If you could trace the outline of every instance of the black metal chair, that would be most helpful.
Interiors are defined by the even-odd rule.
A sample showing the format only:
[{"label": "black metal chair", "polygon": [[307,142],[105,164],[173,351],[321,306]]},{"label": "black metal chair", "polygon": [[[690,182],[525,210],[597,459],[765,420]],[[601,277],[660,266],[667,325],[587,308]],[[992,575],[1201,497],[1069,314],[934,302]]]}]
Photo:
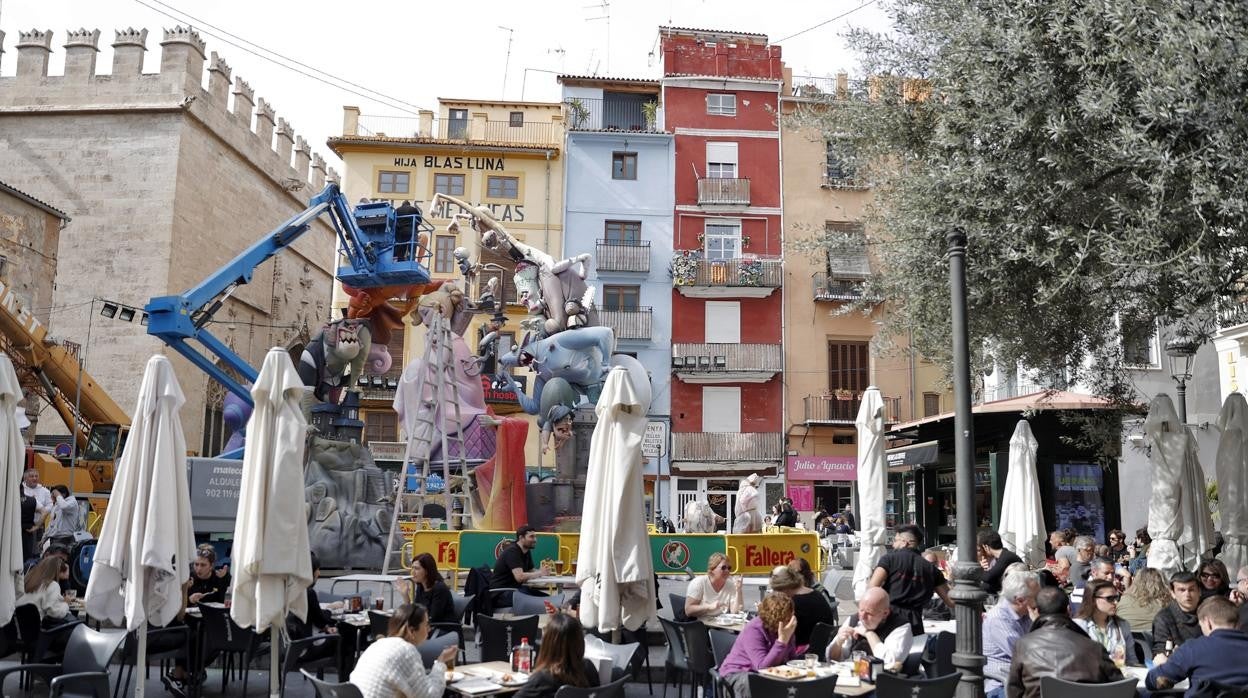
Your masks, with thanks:
[{"label": "black metal chair", "polygon": [[624,698],[625,692],[625,683],[629,680],[627,675],[603,686],[582,688],[570,686],[561,686],[555,694],[555,698]]},{"label": "black metal chair", "polygon": [[683,696],[683,678],[676,679],[675,674],[682,674],[690,672],[686,655],[684,639],[677,622],[661,617],[659,619],[669,649],[664,664],[664,698],[666,698],[666,692],[668,683],[676,684],[680,686],[678,695]]},{"label": "black metal chair", "polygon": [[586,633],[594,636],[611,646],[610,650],[618,651],[620,647],[634,647],[632,654],[628,661],[627,672],[636,680],[640,680],[643,665],[645,669],[645,678],[651,695],[653,695],[653,687],[650,675],[650,664],[646,629],[644,625],[637,631],[631,631],[625,628],[620,631],[621,644],[611,643],[610,633],[604,633],[595,628],[586,628]]},{"label": "black metal chair", "polygon": [[[162,627],[148,627],[146,632],[147,640],[147,650],[145,659],[148,663],[144,668],[144,680],[150,677],[150,662],[155,659],[161,662],[160,670],[163,676],[167,660],[189,659],[191,635],[188,626],[179,624]],[[125,643],[120,662],[122,666],[117,678],[117,684],[122,686],[120,694],[128,693],[137,661],[138,638],[136,632],[131,632],[126,635]],[[199,678],[191,675],[191,679]]]},{"label": "black metal chair", "polygon": [[940,632],[933,638],[929,638],[925,653],[921,662],[924,668],[927,677],[933,679],[949,675],[956,671],[952,662],[952,656],[955,650],[956,642],[956,634],[949,632]]},{"label": "black metal chair", "polygon": [[487,603],[486,605],[490,613],[509,613],[513,602],[513,596],[517,593],[516,588],[506,587],[504,588],[491,588],[486,590]]},{"label": "black metal chair", "polygon": [[1053,676],[1042,676],[1041,681],[1041,698],[1132,698],[1137,695],[1138,681],[1133,677],[1110,683],[1096,684],[1069,682]]},{"label": "black metal chair", "polygon": [[458,635],[448,633],[434,638],[427,639],[417,647],[424,663],[426,669],[432,668],[434,662],[445,648],[458,645]]},{"label": "black metal chair", "polygon": [[319,698],[363,698],[363,694],[357,686],[348,682],[344,683],[330,683],[317,678],[305,670],[300,670],[305,678],[313,684],[315,695]]},{"label": "black metal chair", "polygon": [[837,625],[820,622],[812,629],[809,640],[809,647],[808,652],[816,654],[820,661],[826,661],[826,649],[837,630]]},{"label": "black metal chair", "polygon": [[829,676],[806,681],[788,681],[771,678],[761,674],[752,673],[747,677],[751,698],[827,698],[833,695],[836,685],[838,676],[834,674]]},{"label": "black metal chair", "polygon": [[565,597],[562,593],[544,597],[530,596],[519,592],[512,597],[512,613],[516,615],[538,615],[547,613],[546,603],[553,605],[556,609],[560,609],[565,601]]},{"label": "black metal chair", "polygon": [[876,678],[876,695],[880,698],[953,698],[961,676],[961,672],[955,672],[950,674],[933,678],[909,678],[889,673],[881,673]]},{"label": "black metal chair", "polygon": [[367,640],[366,644],[388,635],[388,631],[392,616],[373,610],[368,610],[369,628]]},{"label": "black metal chair", "polygon": [[708,633],[714,665],[710,672],[711,678],[715,685],[716,689],[721,695],[730,696],[732,692],[730,687],[719,673],[718,669],[730,651],[737,638],[737,634],[723,629],[710,629]]},{"label": "black metal chair", "polygon": [[64,661],[59,664],[44,663],[34,664],[21,664],[0,670],[0,694],[8,695],[3,690],[4,681],[11,673],[40,679],[49,685],[51,698],[63,696],[89,696],[93,698],[110,698],[108,666],[126,638],[125,631],[97,631],[78,623],[67,640]]},{"label": "black metal chair", "polygon": [[1133,639],[1142,641],[1147,651],[1147,657],[1150,658],[1156,654],[1153,650],[1153,636],[1151,631],[1133,631],[1132,633]]},{"label": "black metal chair", "polygon": [[37,607],[32,604],[21,604],[14,609],[14,620],[23,664],[42,663],[54,663],[60,660],[63,655],[63,650],[76,626],[82,624],[80,620],[69,619],[60,624],[44,627]]},{"label": "black metal chair", "polygon": [[439,634],[451,632],[457,634],[461,661],[466,661],[465,630],[464,619],[468,609],[476,595],[461,595],[453,592],[453,602],[456,621],[431,623],[431,630],[439,631]]},{"label": "black metal chair", "polygon": [[306,675],[308,669],[314,669],[316,677],[323,678],[324,668],[336,668],[338,661],[338,646],[341,639],[340,635],[324,633],[292,640],[286,644],[282,659],[282,668],[279,680],[281,694],[284,693],[287,674],[298,669]]},{"label": "black metal chair", "polygon": [[1132,642],[1134,661],[1131,663],[1137,666],[1146,666],[1148,661],[1151,657],[1150,650],[1150,646],[1142,639],[1134,636],[1133,632]]},{"label": "black metal chair", "polygon": [[[1197,681],[1194,687],[1199,695],[1204,696],[1212,696],[1215,698],[1248,698],[1248,687],[1242,686],[1232,686],[1213,681],[1205,680]],[[1157,695],[1156,691],[1151,695]]]},{"label": "black metal chair", "polygon": [[257,635],[250,628],[242,628],[233,621],[226,609],[205,605],[200,607],[203,626],[203,640],[200,650],[200,667],[206,667],[218,658],[222,659],[221,693],[225,692],[228,681],[232,675],[236,678],[244,678],[249,671],[247,660],[249,653],[253,653],[260,641]]},{"label": "black metal chair", "polygon": [[687,598],[684,594],[669,593],[669,601],[671,605],[673,617],[677,622],[687,622],[693,619],[686,614],[685,609]]},{"label": "black metal chair", "polygon": [[511,649],[520,643],[521,639],[527,637],[531,645],[536,646],[539,635],[539,620],[537,616],[529,616],[506,620],[493,617],[478,615],[476,619],[478,631],[478,646],[482,662],[499,661],[509,661]]},{"label": "black metal chair", "polygon": [[[682,623],[660,618],[669,646],[669,652],[665,664],[665,676],[664,693],[666,693],[667,678],[673,670],[688,674],[691,691],[696,693],[696,680],[700,679],[706,681],[711,678],[711,670],[715,665],[707,626],[698,620]],[[680,694],[683,696],[683,685]]]}]

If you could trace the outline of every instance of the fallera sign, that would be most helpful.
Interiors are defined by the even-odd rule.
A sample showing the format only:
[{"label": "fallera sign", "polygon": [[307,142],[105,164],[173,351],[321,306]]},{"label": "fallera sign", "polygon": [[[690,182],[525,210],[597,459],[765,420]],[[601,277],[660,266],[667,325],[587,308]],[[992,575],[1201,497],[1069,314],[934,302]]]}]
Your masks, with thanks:
[{"label": "fallera sign", "polygon": [[824,481],[828,480],[845,481],[857,481],[857,463],[855,457],[845,456],[788,456],[786,465],[788,478],[793,480],[808,481]]}]

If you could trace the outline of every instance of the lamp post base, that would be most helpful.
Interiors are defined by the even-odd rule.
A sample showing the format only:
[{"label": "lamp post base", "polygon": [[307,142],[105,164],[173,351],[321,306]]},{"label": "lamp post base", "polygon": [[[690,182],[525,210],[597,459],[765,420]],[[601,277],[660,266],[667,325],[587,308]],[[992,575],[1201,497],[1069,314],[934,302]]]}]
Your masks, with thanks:
[{"label": "lamp post base", "polygon": [[984,698],[984,680],[983,673],[986,659],[982,652],[982,615],[987,594],[979,584],[983,570],[977,562],[960,560],[955,564],[953,572],[954,581],[951,587],[950,596],[955,603],[956,641],[952,662],[955,668],[962,672],[956,694],[957,698]]}]

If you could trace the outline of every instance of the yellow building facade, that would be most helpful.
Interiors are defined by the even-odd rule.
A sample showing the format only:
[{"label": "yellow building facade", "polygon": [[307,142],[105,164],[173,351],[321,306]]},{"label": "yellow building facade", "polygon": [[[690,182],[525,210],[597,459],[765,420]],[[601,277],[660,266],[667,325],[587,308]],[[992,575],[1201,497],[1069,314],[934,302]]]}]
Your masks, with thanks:
[{"label": "yellow building facade", "polygon": [[[435,193],[444,193],[471,204],[487,206],[504,226],[520,240],[558,256],[563,245],[563,116],[561,103],[440,99],[438,112],[422,111],[415,117],[384,117],[361,114],[357,107],[344,107],[343,135],[329,140],[329,146],[343,159],[342,189],[350,201],[386,199],[397,207],[407,201],[418,207],[435,229],[428,243],[430,272],[434,279],[463,280],[452,253],[458,246],[468,250],[472,258],[498,265],[504,270],[482,274],[481,281],[496,275],[507,318],[501,348],[510,349],[528,312],[518,302],[511,277],[515,262],[481,249],[475,232],[466,227],[455,234],[446,230],[456,210],[429,207]],[[365,422],[365,438],[376,460],[401,462],[403,452],[396,416],[391,406],[402,367],[424,354],[424,326],[413,327],[408,317],[401,341],[397,336],[390,346],[395,362],[390,371],[362,387],[361,417]],[[487,401],[497,414],[522,414],[509,394],[487,389]],[[534,417],[525,415],[531,423],[526,449],[526,464],[539,467],[538,428]],[[478,314],[464,339],[476,350],[479,328],[490,316]],[[532,376],[519,368],[512,373],[531,391]],[[346,298],[336,288],[335,307],[346,307]],[[471,288],[471,297],[479,296],[479,288]]]}]

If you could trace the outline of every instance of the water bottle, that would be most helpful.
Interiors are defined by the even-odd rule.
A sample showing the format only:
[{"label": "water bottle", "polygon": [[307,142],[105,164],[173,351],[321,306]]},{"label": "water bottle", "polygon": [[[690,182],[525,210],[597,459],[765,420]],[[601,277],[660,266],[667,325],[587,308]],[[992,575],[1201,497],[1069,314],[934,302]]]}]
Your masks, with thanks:
[{"label": "water bottle", "polygon": [[532,648],[529,644],[527,637],[522,637],[520,645],[516,646],[513,650],[511,664],[513,672],[528,673],[532,671],[533,652]]}]

